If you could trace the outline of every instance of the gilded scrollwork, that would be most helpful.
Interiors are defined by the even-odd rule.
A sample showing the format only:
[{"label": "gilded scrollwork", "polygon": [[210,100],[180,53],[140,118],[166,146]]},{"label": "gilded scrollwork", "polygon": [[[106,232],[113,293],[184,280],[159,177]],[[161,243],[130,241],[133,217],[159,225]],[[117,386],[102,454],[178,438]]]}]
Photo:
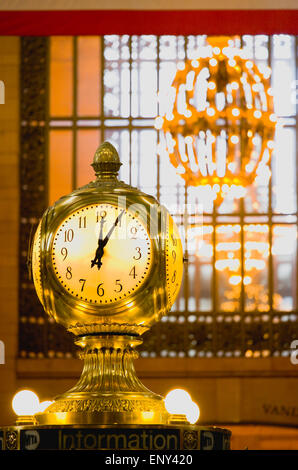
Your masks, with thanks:
[{"label": "gilded scrollwork", "polygon": [[[115,413],[130,412],[128,413],[151,412],[154,408],[155,412],[157,405],[155,400],[147,399],[140,400],[136,399],[104,398],[98,399],[79,399],[59,400],[52,405],[46,411],[51,413],[72,412],[108,412]],[[160,411],[163,411],[163,405],[161,401],[160,406]]]}]

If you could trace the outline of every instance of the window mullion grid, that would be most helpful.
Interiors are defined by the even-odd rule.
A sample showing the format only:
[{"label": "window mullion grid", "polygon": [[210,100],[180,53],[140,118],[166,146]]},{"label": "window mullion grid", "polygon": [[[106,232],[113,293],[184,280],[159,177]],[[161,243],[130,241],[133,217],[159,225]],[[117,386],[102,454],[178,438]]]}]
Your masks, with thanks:
[{"label": "window mullion grid", "polygon": [[298,308],[298,232],[298,193],[298,178],[297,174],[298,166],[298,118],[297,120],[298,108],[297,90],[298,84],[298,36],[295,36],[294,40],[295,42],[295,76],[296,82],[295,80],[296,87],[295,91],[296,105],[295,123],[296,129],[296,136],[295,134],[296,142],[296,218],[297,216],[296,223],[296,236],[297,240],[296,251],[296,289],[295,310],[297,314]]},{"label": "window mullion grid", "polygon": [[[269,349],[271,356],[273,353],[273,343],[272,339],[273,335],[273,312],[274,304],[273,306],[274,284],[274,275],[273,271],[274,267],[273,265],[272,246],[273,235],[272,216],[273,211],[272,204],[272,159],[270,159],[269,166],[271,174],[268,185],[268,241],[269,245],[268,262],[268,290],[269,310],[270,314],[269,319]],[[272,53],[272,37],[268,35],[268,66],[272,68],[273,64]]]},{"label": "window mullion grid", "polygon": [[130,87],[129,94],[129,183],[131,186],[132,182],[132,36],[129,36],[129,75],[130,79],[129,86]]},{"label": "window mullion grid", "polygon": [[73,72],[72,70],[73,76],[73,116],[72,114],[73,130],[72,138],[73,144],[73,149],[72,172],[72,189],[75,190],[77,183],[77,117],[78,119],[77,112],[77,95],[78,95],[77,91],[78,59],[78,37],[73,35]]},{"label": "window mullion grid", "polygon": [[104,82],[105,62],[104,51],[105,47],[104,40],[104,36],[100,36],[99,38],[101,46],[100,49],[100,76],[101,84],[100,82],[101,92],[101,100],[100,121],[101,119],[100,126],[100,137],[101,143],[103,143],[105,139],[104,115],[105,114],[104,109]]},{"label": "window mullion grid", "polygon": [[[245,327],[245,299],[244,278],[245,274],[244,255],[244,250],[245,236],[244,231],[245,209],[245,203],[244,198],[240,198],[239,202],[240,222],[240,268],[241,272],[240,277],[241,275],[240,292],[240,306],[239,304],[241,327],[241,343],[240,341],[241,347],[242,355],[245,356],[246,343],[245,338],[246,340]],[[243,46],[243,37],[241,35],[240,45],[242,49]],[[243,155],[241,153],[241,166],[242,164],[242,159]],[[240,131],[240,135],[242,135],[241,130]],[[253,55],[255,50],[253,49]],[[255,42],[253,40],[253,45]]]},{"label": "window mullion grid", "polygon": [[[160,36],[157,36],[157,59],[156,63],[157,85],[157,91],[159,91],[160,83],[160,75],[159,77],[160,71]],[[160,198],[160,156],[159,149],[156,153],[157,163],[157,176],[156,191],[156,195],[158,202]],[[161,148],[160,147],[160,131],[156,131],[157,133],[157,149]],[[159,117],[160,110],[159,103],[159,99],[157,102],[157,114]]]},{"label": "window mullion grid", "polygon": [[[50,84],[50,71],[51,49],[51,38],[48,36],[46,46],[46,53],[45,62],[46,72],[45,107],[45,156],[44,154],[45,162],[45,167],[46,175],[44,179],[45,183],[45,199],[48,207],[49,203],[49,173],[50,163],[49,158],[50,124]],[[43,340],[45,357],[49,356],[48,355],[49,347],[49,334],[50,336],[49,320],[50,320],[48,316],[46,316],[45,327],[43,331]],[[73,348],[72,354],[75,355],[75,345]]]},{"label": "window mullion grid", "polygon": [[[185,256],[188,261],[189,259],[188,248],[188,231],[189,219],[190,215],[188,212],[188,187],[187,182],[185,182],[184,199],[184,219],[183,223],[185,234]],[[184,315],[186,321],[189,315],[189,295],[190,291],[189,286],[189,261],[184,265],[184,308],[185,312]],[[188,346],[188,330],[187,326],[188,322],[184,321],[186,326],[183,331],[184,331],[183,340],[183,350],[187,352]],[[188,58],[187,55],[188,37],[184,35],[184,46],[185,62]]]}]

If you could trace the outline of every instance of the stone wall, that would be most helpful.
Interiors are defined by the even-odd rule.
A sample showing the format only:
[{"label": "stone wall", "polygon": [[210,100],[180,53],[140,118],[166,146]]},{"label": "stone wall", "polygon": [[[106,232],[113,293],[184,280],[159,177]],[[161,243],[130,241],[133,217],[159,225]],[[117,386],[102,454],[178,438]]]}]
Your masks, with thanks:
[{"label": "stone wall", "polygon": [[5,352],[5,363],[0,365],[0,397],[1,423],[12,423],[13,417],[10,405],[12,396],[16,388],[16,366],[18,319],[18,228],[19,186],[18,182],[19,174],[19,59],[19,37],[0,37],[0,80],[4,83],[5,93],[5,103],[0,105],[0,299],[0,340],[4,342]]}]

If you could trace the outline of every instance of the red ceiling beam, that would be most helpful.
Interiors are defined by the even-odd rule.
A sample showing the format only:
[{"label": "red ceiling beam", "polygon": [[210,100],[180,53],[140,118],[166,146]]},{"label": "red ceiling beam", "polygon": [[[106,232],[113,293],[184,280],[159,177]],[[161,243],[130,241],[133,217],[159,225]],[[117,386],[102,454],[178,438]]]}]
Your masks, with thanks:
[{"label": "red ceiling beam", "polygon": [[182,35],[201,34],[215,35],[254,34],[298,34],[298,10],[169,10],[73,10],[69,11],[60,10],[40,11],[0,11],[0,35],[37,36],[60,35],[85,35],[126,34]]}]

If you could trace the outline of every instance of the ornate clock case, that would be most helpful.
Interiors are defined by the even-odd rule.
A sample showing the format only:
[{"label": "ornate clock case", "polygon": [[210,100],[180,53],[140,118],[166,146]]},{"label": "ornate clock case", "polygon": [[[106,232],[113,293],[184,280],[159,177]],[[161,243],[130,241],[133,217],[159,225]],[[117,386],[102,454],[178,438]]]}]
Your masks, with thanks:
[{"label": "ornate clock case", "polygon": [[[96,151],[92,165],[97,178],[85,186],[60,199],[44,213],[36,232],[32,246],[32,268],[35,287],[40,300],[46,312],[75,336],[75,341],[82,349],[81,356],[84,361],[84,368],[78,383],[70,390],[56,398],[53,404],[37,417],[39,424],[84,424],[88,423],[109,424],[133,424],[143,422],[154,424],[168,424],[169,416],[164,407],[163,398],[150,391],[140,382],[135,373],[133,361],[138,355],[134,348],[143,342],[141,336],[171,308],[178,294],[181,285],[183,268],[183,251],[178,229],[168,211],[158,203],[155,198],[118,180],[117,176],[121,163],[116,149],[106,141]],[[86,271],[86,250],[82,241],[71,246],[72,256],[85,267],[85,273],[76,274],[82,290],[83,281],[88,282],[88,274],[93,280],[91,284],[92,298],[81,296],[67,283],[68,267],[65,263],[64,275],[57,267],[57,257],[66,255],[61,244],[57,247],[58,238],[65,237],[65,245],[70,247],[75,234],[62,233],[72,216],[81,224],[83,219],[78,216],[89,208],[95,209],[104,205],[114,209],[116,215],[124,212],[141,227],[148,240],[148,268],[141,282],[121,296],[103,301],[103,291],[100,287],[102,272],[94,266]],[[94,252],[96,247],[101,218],[94,222]],[[97,255],[94,262],[106,263],[105,255]],[[131,260],[127,259],[127,278],[131,270]],[[109,273],[106,272],[104,281],[109,282]],[[94,271],[98,271],[98,280],[95,281]],[[125,255],[120,262],[125,265]],[[113,274],[111,270],[110,277],[112,283]],[[63,267],[63,257],[59,262]]]}]

